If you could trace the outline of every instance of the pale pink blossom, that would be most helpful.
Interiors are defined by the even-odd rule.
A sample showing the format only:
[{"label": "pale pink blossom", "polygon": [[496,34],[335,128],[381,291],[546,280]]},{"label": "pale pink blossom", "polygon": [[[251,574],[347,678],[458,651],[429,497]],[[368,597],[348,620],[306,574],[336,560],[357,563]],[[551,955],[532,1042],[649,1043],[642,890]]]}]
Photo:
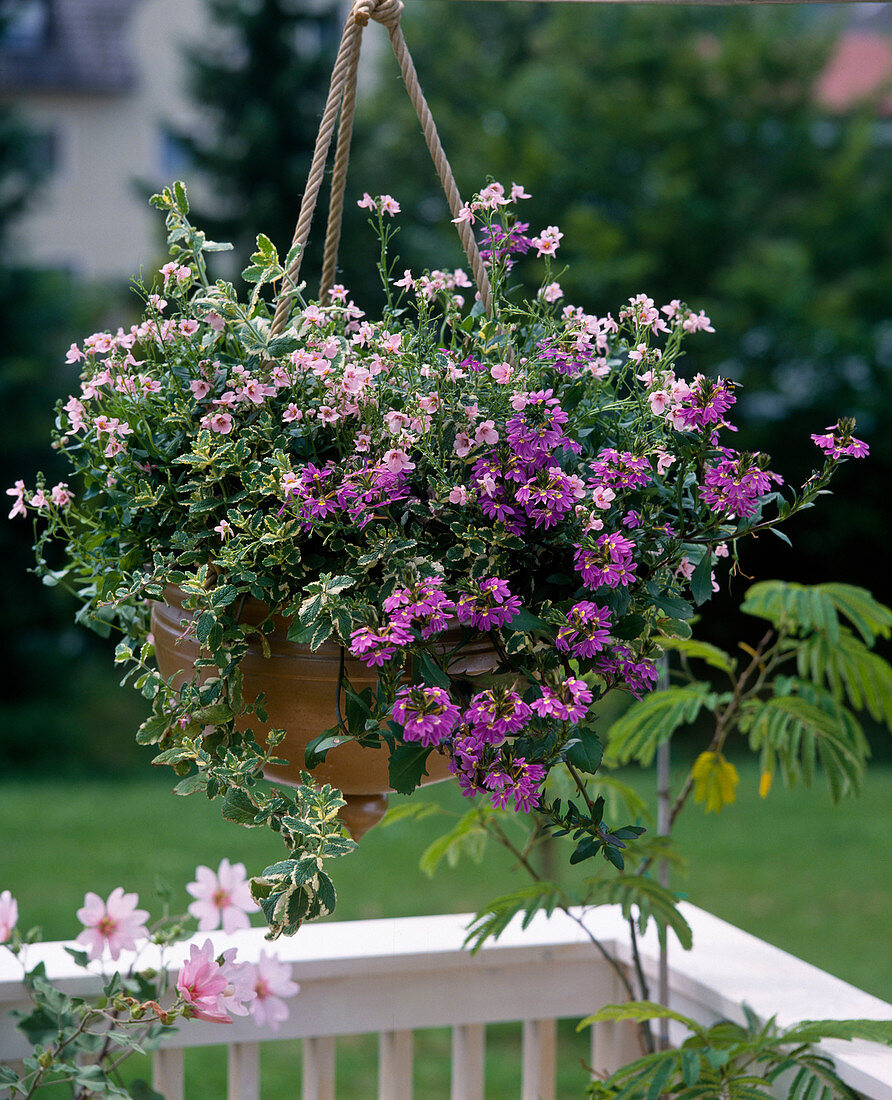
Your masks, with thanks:
[{"label": "pale pink blossom", "polygon": [[454,450],[457,456],[461,458],[465,458],[473,448],[473,442],[467,432],[460,432],[456,434],[454,445]]},{"label": "pale pink blossom", "polygon": [[458,224],[467,223],[471,225],[475,224],[476,218],[471,206],[466,202],[462,207],[457,217],[452,220],[454,224]]},{"label": "pale pink blossom", "polygon": [[512,182],[512,185],[509,198],[512,202],[523,199],[528,199],[532,197],[531,194],[527,193],[522,185]]},{"label": "pale pink blossom", "polygon": [[199,329],[199,323],[193,319],[187,319],[180,322],[179,328],[180,333],[185,336],[190,336],[195,335]]},{"label": "pale pink blossom", "polygon": [[504,193],[504,188],[502,184],[494,181],[482,190],[478,196],[478,204],[480,208],[495,210],[498,206],[505,205],[509,202]]},{"label": "pale pink blossom", "polygon": [[218,332],[223,330],[225,323],[221,315],[215,311],[211,311],[203,318],[213,331]]},{"label": "pale pink blossom", "polygon": [[229,949],[222,954],[219,962],[215,956],[212,942],[208,939],[200,949],[194,943],[190,945],[190,956],[179,971],[176,986],[188,1009],[187,1016],[219,1023],[231,1023],[231,1013],[246,1015],[256,995],[251,987],[253,975],[250,965],[234,963],[236,948]]},{"label": "pale pink blossom", "polygon": [[402,279],[393,281],[395,286],[408,290],[412,289],[414,282],[411,271],[410,269],[404,269],[404,274]]},{"label": "pale pink blossom", "polygon": [[548,303],[555,303],[563,297],[563,291],[559,283],[555,281],[542,288],[539,292],[540,296]]},{"label": "pale pink blossom", "polygon": [[250,926],[249,913],[257,912],[258,908],[251,895],[244,864],[231,865],[228,859],[223,858],[216,874],[209,868],[203,865],[196,867],[196,882],[187,884],[186,889],[196,900],[188,906],[188,912],[199,921],[199,931],[212,931],[221,925],[227,934]]},{"label": "pale pink blossom", "polygon": [[276,1032],[289,1015],[289,1010],[283,999],[295,996],[301,987],[291,979],[291,966],[262,949],[256,964],[249,964],[252,986],[256,997],[250,1002],[249,1011],[259,1027],[267,1026]]},{"label": "pale pink blossom", "polygon": [[196,400],[203,400],[210,391],[210,385],[205,379],[196,379],[189,382],[189,387]]},{"label": "pale pink blossom", "polygon": [[404,450],[397,448],[393,448],[384,453],[383,459],[384,464],[388,471],[394,474],[415,469],[415,464],[411,462],[408,456]]},{"label": "pale pink blossom", "polygon": [[77,911],[77,917],[86,928],[78,935],[77,942],[85,946],[91,959],[101,958],[107,946],[112,959],[117,960],[122,950],[135,950],[137,938],[146,940],[149,934],[144,922],[150,917],[147,911],[136,908],[139,899],[137,893],[125,893],[122,887],[116,887],[105,902],[95,893],[89,892],[85,895],[84,906]]},{"label": "pale pink blossom", "polygon": [[49,506],[49,502],[46,497],[44,490],[38,489],[28,502],[33,507],[42,510]]},{"label": "pale pink blossom", "polygon": [[73,495],[69,490],[66,482],[60,482],[53,487],[51,491],[51,502],[58,507],[67,507],[73,501]]},{"label": "pale pink blossom", "polygon": [[18,919],[18,909],[16,900],[9,890],[4,890],[0,895],[0,943],[6,943],[10,938]]},{"label": "pale pink blossom", "polygon": [[324,423],[331,424],[335,423],[342,418],[340,413],[328,405],[324,404],[319,406],[317,413],[318,418]]},{"label": "pale pink blossom", "polygon": [[722,542],[716,545],[714,553],[717,558],[725,558],[729,556],[729,549],[727,543]]},{"label": "pale pink blossom", "polygon": [[299,421],[303,418],[303,412],[296,404],[292,402],[287,407],[282,416],[283,422],[288,423]]},{"label": "pale pink blossom", "polygon": [[655,390],[648,396],[648,400],[652,413],[657,416],[662,416],[670,404],[671,399],[668,393],[664,390]]},{"label": "pale pink blossom", "polygon": [[209,414],[202,419],[200,423],[201,427],[220,434],[225,435],[231,433],[233,426],[233,419],[230,413],[217,413]]},{"label": "pale pink blossom", "polygon": [[469,499],[468,489],[464,486],[455,486],[450,492],[448,498],[451,503],[459,505],[465,505]]},{"label": "pale pink blossom", "polygon": [[342,284],[334,284],[329,290],[329,296],[332,302],[339,301],[346,301],[348,294],[347,288]]},{"label": "pale pink blossom", "polygon": [[370,196],[368,192],[364,192],[362,199],[357,201],[357,205],[359,208],[363,208],[371,210],[377,210],[377,202]]},{"label": "pale pink blossom", "polygon": [[76,343],[72,343],[66,354],[66,363],[71,364],[78,362],[86,358],[85,354],[81,351]]},{"label": "pale pink blossom", "polygon": [[477,426],[475,433],[475,439],[478,444],[483,444],[492,445],[498,442],[499,438],[499,434],[495,429],[494,420],[486,420]]},{"label": "pale pink blossom", "polygon": [[505,385],[509,382],[513,373],[513,369],[507,361],[496,365],[490,368],[490,374],[497,384]]},{"label": "pale pink blossom", "polygon": [[612,488],[605,486],[597,486],[592,493],[592,501],[597,508],[604,510],[609,508],[616,495]]},{"label": "pale pink blossom", "polygon": [[663,451],[657,451],[657,473],[662,474],[666,473],[675,461],[675,456]]},{"label": "pale pink blossom", "polygon": [[27,516],[27,510],[24,503],[25,486],[23,480],[17,480],[12,488],[6,489],[6,494],[14,497],[12,508],[8,515],[8,519],[12,519],[19,515],[23,516]]},{"label": "pale pink blossom", "polygon": [[385,213],[392,217],[401,211],[400,205],[390,194],[380,195],[380,209],[382,213]]},{"label": "pale pink blossom", "polygon": [[539,236],[532,239],[533,246],[537,248],[537,255],[555,255],[563,235],[557,226],[549,226],[539,234]]},{"label": "pale pink blossom", "polygon": [[220,535],[221,540],[232,534],[232,530],[233,530],[229,521],[224,519],[219,524],[214,527],[214,531]]}]

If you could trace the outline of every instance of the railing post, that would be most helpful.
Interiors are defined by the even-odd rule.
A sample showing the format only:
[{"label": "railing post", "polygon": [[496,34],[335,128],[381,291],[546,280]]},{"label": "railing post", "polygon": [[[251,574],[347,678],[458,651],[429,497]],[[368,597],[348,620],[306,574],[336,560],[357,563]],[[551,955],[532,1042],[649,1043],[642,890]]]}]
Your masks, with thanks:
[{"label": "railing post", "polygon": [[228,1100],[260,1100],[259,1078],[259,1046],[254,1043],[233,1043],[228,1048]]},{"label": "railing post", "polygon": [[409,1031],[380,1032],[379,1046],[378,1100],[412,1100],[413,1090],[413,1033]]},{"label": "railing post", "polygon": [[152,1077],[154,1089],[162,1094],[166,1100],[184,1100],[184,1074],[183,1053],[182,1049],[159,1049],[154,1054],[152,1060]]},{"label": "railing post", "polygon": [[459,1025],[452,1030],[451,1100],[484,1100],[484,1068],[485,1026],[481,1024]]},{"label": "railing post", "polygon": [[527,1020],[523,1022],[522,1043],[522,1100],[555,1100],[556,1048],[556,1022],[553,1018],[544,1020]]},{"label": "railing post", "polygon": [[335,1100],[335,1041],[333,1037],[309,1037],[304,1039],[303,1048],[303,1069],[302,1100]]}]

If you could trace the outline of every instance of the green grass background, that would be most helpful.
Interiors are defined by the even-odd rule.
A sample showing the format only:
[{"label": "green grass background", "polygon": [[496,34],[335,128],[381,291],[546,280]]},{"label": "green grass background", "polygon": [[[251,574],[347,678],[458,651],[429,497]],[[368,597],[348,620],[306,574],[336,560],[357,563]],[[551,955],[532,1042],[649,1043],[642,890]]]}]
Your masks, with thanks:
[{"label": "green grass background", "polygon": [[[892,792],[892,768],[878,765],[869,770],[863,795],[834,808],[822,786],[787,791],[777,786],[766,801],[758,798],[756,768],[742,763],[738,802],[716,817],[693,805],[679,818],[676,836],[690,869],[675,885],[694,903],[884,999],[892,999],[892,954],[889,950],[892,875],[887,828]],[[138,892],[144,907],[157,911],[153,894],[156,875],[170,882],[183,907],[190,901],[183,888],[200,862],[215,867],[223,855],[246,864],[250,875],[281,856],[279,840],[266,830],[249,830],[221,821],[217,806],[200,796],[175,798],[161,775],[120,781],[28,780],[0,783],[0,889],[10,889],[19,901],[21,926],[41,925],[46,938],[72,938],[81,928],[74,915],[88,888],[104,896],[118,885]],[[493,847],[482,866],[466,861],[453,868],[444,865],[431,880],[418,869],[419,856],[448,823],[443,816],[371,830],[354,854],[332,868],[340,896],[336,920],[474,910],[488,899],[523,884],[506,853]],[[373,1036],[339,1040],[339,1095],[358,1100],[375,1096],[376,1046]],[[434,1030],[416,1036],[416,1093],[425,1099],[448,1095],[449,1034]],[[488,1097],[517,1096],[519,1085],[518,1027],[489,1028]],[[267,1044],[262,1055],[264,1100],[286,1100],[299,1094],[299,1043]],[[216,1052],[200,1052],[189,1057],[187,1096],[215,1098],[225,1096],[225,1060]],[[585,1044],[568,1025],[561,1030],[561,1097],[583,1095]],[[468,806],[450,783],[421,793],[458,813]],[[643,793],[654,788],[652,775],[627,776]]]}]

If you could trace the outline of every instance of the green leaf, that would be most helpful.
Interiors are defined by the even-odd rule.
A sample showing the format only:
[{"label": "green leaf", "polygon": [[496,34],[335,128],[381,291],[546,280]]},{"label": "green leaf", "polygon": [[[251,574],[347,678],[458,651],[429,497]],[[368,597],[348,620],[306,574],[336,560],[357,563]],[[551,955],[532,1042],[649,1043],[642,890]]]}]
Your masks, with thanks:
[{"label": "green leaf", "polygon": [[533,630],[539,630],[550,631],[551,629],[547,623],[533,614],[525,608],[521,608],[510,621],[504,625],[511,630],[527,633]]},{"label": "green leaf", "polygon": [[711,598],[713,594],[712,583],[712,554],[706,551],[694,570],[690,580],[692,594],[696,605],[699,606]]},{"label": "green leaf", "polygon": [[658,746],[668,739],[682,725],[692,723],[709,699],[709,685],[700,682],[680,687],[671,687],[651,694],[636,702],[610,727],[605,758],[612,763],[627,763],[634,758],[645,766],[650,764]]},{"label": "green leaf", "polygon": [[456,866],[461,855],[467,855],[476,863],[480,862],[486,847],[488,836],[484,814],[476,808],[466,812],[451,830],[435,839],[422,854],[419,863],[420,870],[431,878],[444,857],[451,867]]},{"label": "green leaf", "polygon": [[693,639],[672,637],[661,637],[656,641],[665,650],[673,650],[682,654],[686,657],[702,660],[710,666],[732,674],[736,667],[736,662],[729,654],[712,644]]},{"label": "green leaf", "polygon": [[578,740],[571,745],[566,754],[567,761],[581,772],[592,775],[596,774],[600,766],[604,752],[604,746],[595,731],[586,727],[578,727],[573,731]]},{"label": "green leaf", "polygon": [[440,667],[428,652],[422,650],[419,654],[418,660],[419,668],[424,683],[430,686],[436,686],[448,691],[451,686],[450,678]]},{"label": "green leaf", "polygon": [[411,794],[420,784],[422,776],[427,774],[425,763],[432,750],[430,747],[425,747],[418,744],[404,744],[396,746],[391,755],[389,765],[389,782],[394,791],[401,794]]},{"label": "green leaf", "polygon": [[676,1011],[653,1002],[645,1001],[634,1001],[621,1004],[606,1005],[595,1013],[581,1020],[577,1026],[577,1031],[597,1023],[627,1021],[641,1022],[657,1019],[670,1019],[681,1023],[695,1034],[702,1034],[702,1029],[696,1021]]},{"label": "green leaf", "polygon": [[258,808],[247,793],[240,788],[230,787],[225,794],[221,811],[223,819],[247,826],[253,826],[258,812]]},{"label": "green leaf", "polygon": [[860,1019],[849,1019],[845,1020],[830,1020],[804,1021],[783,1032],[783,1043],[788,1044],[812,1044],[827,1039],[836,1039],[849,1041],[864,1040],[886,1045],[892,1047],[892,1020]]}]

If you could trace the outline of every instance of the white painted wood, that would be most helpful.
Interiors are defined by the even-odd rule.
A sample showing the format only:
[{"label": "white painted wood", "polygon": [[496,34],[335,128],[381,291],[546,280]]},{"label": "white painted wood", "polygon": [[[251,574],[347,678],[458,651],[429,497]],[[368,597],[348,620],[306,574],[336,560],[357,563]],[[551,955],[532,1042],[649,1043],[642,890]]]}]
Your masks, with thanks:
[{"label": "white painted wood", "polygon": [[[629,1021],[609,1021],[593,1025],[591,1039],[591,1065],[598,1075],[604,1077],[631,1061],[642,1056],[645,1052],[639,1044],[636,1025]],[[603,1003],[620,1003],[628,999],[618,976],[611,973],[609,994]]]},{"label": "white painted wood", "polygon": [[412,1100],[413,1092],[413,1050],[414,1042],[412,1030],[382,1032],[379,1037],[378,1100]]},{"label": "white painted wood", "polygon": [[228,1100],[260,1100],[260,1082],[259,1047],[257,1043],[233,1043],[228,1048]]},{"label": "white painted wood", "polygon": [[314,1038],[310,1037],[304,1039],[303,1050],[303,1067],[302,1100],[335,1100],[335,1040],[331,1037]]},{"label": "white painted wood", "polygon": [[[519,919],[473,957],[463,946],[469,915],[455,915],[307,925],[296,937],[275,941],[278,958],[291,965],[302,989],[279,1032],[258,1028],[251,1016],[237,1017],[229,1027],[191,1019],[163,1037],[162,1050],[286,1039],[410,1030],[425,1027],[466,1027],[513,1020],[532,1004],[538,1019],[585,1016],[607,1002],[624,1000],[613,974],[577,923],[559,912],[549,919],[540,914],[523,930]],[[815,1018],[892,1018],[892,1006],[688,904],[679,908],[693,929],[694,949],[688,953],[673,947],[668,971],[672,1007],[707,1025],[722,1017],[743,1021],[744,1002],[765,1019],[777,1013],[780,1026]],[[868,1100],[892,1100],[892,1050],[867,1043],[827,1043],[841,1077]],[[0,952],[0,1059],[22,1058],[31,1049],[9,1015],[9,1009],[29,1007],[20,964],[9,952]],[[78,968],[61,942],[29,946],[28,969],[43,961],[49,978],[69,996],[91,996],[101,991],[102,975]],[[631,961],[626,924],[617,907],[602,907],[582,915],[592,934],[628,968]],[[209,937],[217,954],[234,946],[240,961],[253,961],[269,946],[260,927],[228,935],[218,932],[197,936],[199,947]],[[171,986],[191,945],[187,940],[162,950],[149,944],[138,953],[139,967],[166,970]],[[642,937],[639,946],[649,982],[656,989],[659,947],[655,934]],[[618,1064],[638,1055],[635,1047],[621,1058],[623,1044],[613,1041]],[[135,961],[133,953],[123,952],[118,964],[126,971]],[[868,941],[865,951],[880,949]]]},{"label": "white painted wood", "polygon": [[522,1034],[522,1085],[521,1094],[522,1100],[555,1100],[556,1042],[557,1036],[555,1019],[524,1020]]},{"label": "white painted wood", "polygon": [[184,1075],[183,1052],[179,1049],[159,1049],[152,1056],[152,1081],[154,1089],[162,1094],[166,1100],[184,1100]]},{"label": "white painted wood", "polygon": [[451,1092],[451,1100],[484,1100],[485,1065],[485,1025],[481,1024],[455,1026],[452,1033]]}]

